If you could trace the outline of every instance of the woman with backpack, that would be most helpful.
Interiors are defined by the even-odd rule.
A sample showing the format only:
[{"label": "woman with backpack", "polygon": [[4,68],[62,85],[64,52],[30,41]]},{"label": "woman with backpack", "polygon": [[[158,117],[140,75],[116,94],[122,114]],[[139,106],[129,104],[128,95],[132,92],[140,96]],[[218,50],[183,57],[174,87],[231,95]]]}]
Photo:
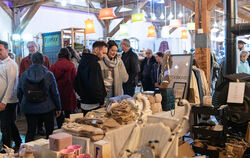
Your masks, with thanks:
[{"label": "woman with backpack", "polygon": [[[58,55],[58,61],[56,61],[56,63],[51,66],[49,70],[53,73],[56,79],[57,84],[59,91],[62,105],[62,109],[64,113],[66,118],[69,118],[70,114],[76,113],[77,109],[76,107],[77,105],[76,94],[74,88],[74,81],[77,73],[74,64],[70,61],[71,57],[71,55],[68,49],[66,48],[61,48]],[[62,124],[64,121],[63,115],[59,118],[57,118],[57,122],[58,128],[61,128]]]},{"label": "woman with backpack", "polygon": [[32,65],[22,74],[18,85],[17,94],[19,100],[21,104],[21,110],[25,115],[27,122],[27,126],[28,126],[26,135],[25,142],[33,141],[36,132],[36,128],[38,120],[42,120],[44,122],[46,131],[46,138],[53,133],[54,127],[54,118],[55,112],[57,117],[59,117],[61,113],[61,105],[59,93],[57,87],[56,81],[54,76],[46,67],[42,65],[44,62],[44,56],[40,53],[35,53],[31,55]]}]

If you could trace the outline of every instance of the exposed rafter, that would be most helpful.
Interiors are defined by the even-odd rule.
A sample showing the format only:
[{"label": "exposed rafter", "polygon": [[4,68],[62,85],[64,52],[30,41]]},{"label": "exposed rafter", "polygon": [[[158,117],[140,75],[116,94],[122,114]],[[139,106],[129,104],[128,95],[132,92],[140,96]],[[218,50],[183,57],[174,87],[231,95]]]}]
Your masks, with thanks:
[{"label": "exposed rafter", "polygon": [[13,6],[11,7],[16,8],[21,8],[29,6],[39,2],[40,3],[52,2],[55,0],[14,0],[13,2]]},{"label": "exposed rafter", "polygon": [[125,23],[129,21],[131,17],[129,16],[126,17],[118,24],[116,26],[109,34],[108,36],[111,37],[120,29],[120,24],[121,24]]},{"label": "exposed rafter", "polygon": [[[107,3],[108,7],[115,7],[123,5],[122,4],[122,0],[113,0],[115,1],[110,1]],[[137,0],[124,0],[124,5],[135,4],[137,3]],[[138,4],[140,2],[144,2],[144,0],[138,0]]]},{"label": "exposed rafter", "polygon": [[21,17],[25,15],[27,13],[29,9],[29,7],[24,8],[21,12]]},{"label": "exposed rafter", "polygon": [[58,8],[69,10],[79,11],[83,12],[87,12],[89,11],[91,13],[99,13],[99,10],[97,9],[85,7],[76,5],[67,4],[67,6],[63,6],[59,3],[55,2],[47,2],[49,3],[44,3],[43,6],[46,6]]},{"label": "exposed rafter", "polygon": [[[238,17],[247,21],[250,22],[250,18],[249,15],[245,14],[240,10],[238,10]],[[224,5],[221,3],[217,3],[216,6],[224,10]]]},{"label": "exposed rafter", "polygon": [[[125,17],[124,18],[119,24],[115,26],[115,28],[111,31],[110,32],[108,35],[110,36],[108,37],[112,37],[120,28],[120,24],[125,23],[130,20],[132,14],[136,13],[138,9],[142,9],[146,4],[148,1],[149,0],[144,0],[138,4],[137,3],[137,7],[134,9],[132,10],[134,11],[122,12],[118,12],[117,14],[117,18],[121,17]],[[127,15],[124,14],[126,13]]]},{"label": "exposed rafter", "polygon": [[8,15],[12,20],[13,18],[13,12],[4,2],[0,1],[0,6]]},{"label": "exposed rafter", "polygon": [[208,7],[207,5],[208,10],[210,10],[211,11],[216,4],[222,1],[220,0],[210,0],[208,3]]},{"label": "exposed rafter", "polygon": [[191,10],[194,11],[195,11],[195,2],[192,0],[175,0],[176,2]]},{"label": "exposed rafter", "polygon": [[[98,14],[96,13],[94,14],[97,19],[104,29],[105,26],[105,23],[101,20],[98,18]],[[88,3],[89,7],[91,7],[92,9],[96,9],[95,8],[91,1],[89,0],[85,1]]]},{"label": "exposed rafter", "polygon": [[42,4],[44,2],[39,2],[34,4],[33,4],[26,15],[25,16],[20,25],[18,26],[17,31],[17,32],[21,34],[27,26],[28,25],[30,21],[36,13]]}]

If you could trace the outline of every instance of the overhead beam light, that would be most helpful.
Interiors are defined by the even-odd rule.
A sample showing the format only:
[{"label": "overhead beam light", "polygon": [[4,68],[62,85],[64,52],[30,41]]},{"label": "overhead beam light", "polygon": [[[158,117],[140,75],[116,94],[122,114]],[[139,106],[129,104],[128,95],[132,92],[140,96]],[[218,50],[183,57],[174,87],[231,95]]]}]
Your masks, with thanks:
[{"label": "overhead beam light", "polygon": [[151,18],[152,20],[156,20],[156,17],[154,13],[151,13]]},{"label": "overhead beam light", "polygon": [[162,21],[165,17],[163,13],[163,11],[160,17],[161,20],[162,18]]},{"label": "overhead beam light", "polygon": [[169,20],[173,19],[174,16],[173,15],[171,11],[168,17]]},{"label": "overhead beam light", "polygon": [[183,13],[181,12],[179,12],[178,17],[181,18],[183,17]]}]

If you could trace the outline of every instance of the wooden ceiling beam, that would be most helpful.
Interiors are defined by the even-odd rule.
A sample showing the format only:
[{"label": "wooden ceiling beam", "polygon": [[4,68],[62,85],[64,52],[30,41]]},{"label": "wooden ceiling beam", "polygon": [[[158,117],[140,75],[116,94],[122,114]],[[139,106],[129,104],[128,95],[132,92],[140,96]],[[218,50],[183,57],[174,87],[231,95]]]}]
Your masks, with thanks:
[{"label": "wooden ceiling beam", "polygon": [[29,8],[30,7],[28,7],[24,8],[21,12],[21,17],[22,17],[28,12]]},{"label": "wooden ceiling beam", "polygon": [[97,9],[85,7],[76,5],[73,5],[67,4],[67,6],[63,6],[59,4],[61,3],[53,2],[47,2],[49,3],[44,3],[43,6],[45,6],[57,8],[69,10],[84,12],[88,12],[88,10],[90,14],[91,13],[98,14],[99,12],[99,10]]},{"label": "wooden ceiling beam", "polygon": [[12,20],[14,16],[13,14],[13,11],[8,7],[9,6],[4,3],[5,2],[0,1],[0,6],[7,14]]},{"label": "wooden ceiling beam", "polygon": [[30,21],[36,13],[42,4],[44,2],[40,2],[33,4],[26,15],[25,16],[21,22],[22,23],[18,26],[17,31],[18,33],[22,34],[25,29],[29,23]]},{"label": "wooden ceiling beam", "polygon": [[131,15],[137,12],[138,9],[142,9],[146,4],[148,1],[149,0],[143,0],[143,1],[139,3],[135,9],[132,10],[134,11],[130,11],[126,12],[126,14],[129,14],[126,16],[125,17],[125,12],[120,12],[116,13],[116,15],[118,19],[120,15],[121,16],[125,18],[117,25],[116,26],[108,35],[110,35],[107,37],[112,37],[120,28],[120,24],[128,22],[131,18]]},{"label": "wooden ceiling beam", "polygon": [[[98,17],[98,13],[96,13],[94,14],[98,21],[102,26],[104,28],[105,28],[105,24],[104,21],[99,19]],[[96,9],[95,8],[91,1],[89,0],[85,1],[88,3],[89,7],[91,7],[92,9]]]},{"label": "wooden ceiling beam", "polygon": [[[247,21],[250,22],[250,18],[249,15],[244,14],[241,10],[238,10],[238,17]],[[221,3],[217,3],[216,6],[224,10],[224,5]]]},{"label": "wooden ceiling beam", "polygon": [[55,0],[16,0],[14,1],[13,2],[13,6],[11,7],[16,8],[21,8],[26,7],[37,3],[41,3],[52,2]]},{"label": "wooden ceiling beam", "polygon": [[[109,8],[112,7],[122,6],[122,0],[116,0],[112,1],[108,1],[107,5],[108,5]],[[124,0],[124,5],[135,4],[137,3],[137,0]],[[138,0],[138,3],[143,2],[145,1],[143,0]]]},{"label": "wooden ceiling beam", "polygon": [[120,11],[122,8],[122,6],[118,6],[115,10],[115,13],[120,12]]},{"label": "wooden ceiling beam", "polygon": [[110,37],[114,36],[114,35],[120,28],[120,24],[121,24],[125,23],[129,21],[131,17],[129,16],[126,17],[118,24],[116,26],[108,35],[108,37]]},{"label": "wooden ceiling beam", "polygon": [[191,10],[194,11],[195,11],[195,2],[192,0],[175,0],[176,2]]},{"label": "wooden ceiling beam", "polygon": [[208,6],[207,7],[210,12],[216,4],[222,1],[220,0],[212,0],[208,1]]}]

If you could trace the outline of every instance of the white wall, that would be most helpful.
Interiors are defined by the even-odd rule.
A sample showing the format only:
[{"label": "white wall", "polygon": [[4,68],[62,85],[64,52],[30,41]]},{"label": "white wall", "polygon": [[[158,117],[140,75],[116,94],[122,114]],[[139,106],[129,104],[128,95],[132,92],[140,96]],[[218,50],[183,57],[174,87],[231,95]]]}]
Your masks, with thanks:
[{"label": "white wall", "polygon": [[[170,38],[165,39],[161,38],[149,38],[147,37],[148,27],[152,25],[152,23],[148,22],[137,22],[131,23],[131,21],[129,21],[127,22],[129,29],[129,35],[128,37],[120,36],[120,32],[118,31],[113,37],[113,39],[119,39],[135,37],[135,38],[139,39],[139,48],[140,50],[145,49],[151,49],[155,52],[157,52],[159,49],[161,41],[167,41],[169,45],[170,50],[172,53],[173,54],[183,54],[184,49],[185,50],[189,52],[191,48],[191,36],[189,32],[188,33],[188,39],[180,39],[181,35],[181,31],[185,28],[182,27],[178,28],[172,33],[171,32]],[[113,22],[111,27],[114,27],[115,23]],[[117,19],[116,24],[120,22]]]},{"label": "white wall", "polygon": [[0,40],[7,41],[10,45],[10,40],[9,36],[10,38],[12,31],[12,24],[11,19],[4,10],[0,7]]},{"label": "white wall", "polygon": [[[148,38],[147,35],[148,31],[148,27],[152,25],[152,23],[148,22],[137,22],[131,23],[131,21],[128,21],[127,24],[128,24],[129,36],[125,37],[126,36],[120,36],[120,31],[117,32],[112,38],[112,39],[116,39],[118,40],[126,38],[131,38],[133,37],[139,39],[139,48],[141,51],[144,47],[144,49],[148,49],[148,48],[153,50],[154,51],[155,46],[154,44],[155,38]],[[115,25],[113,22],[112,25]],[[119,23],[119,21],[116,22]]]},{"label": "white wall", "polygon": [[85,22],[83,22],[89,18],[93,20],[94,20],[94,25],[96,33],[90,34],[87,35],[87,38],[92,39],[97,39],[103,36],[103,30],[101,24],[98,22],[96,17],[92,14],[85,13],[77,11],[73,11],[48,7],[41,6],[30,22],[24,31],[24,33],[29,34],[38,35],[36,34],[42,33],[60,31],[61,29],[73,27],[78,28],[84,28],[85,26]]}]

